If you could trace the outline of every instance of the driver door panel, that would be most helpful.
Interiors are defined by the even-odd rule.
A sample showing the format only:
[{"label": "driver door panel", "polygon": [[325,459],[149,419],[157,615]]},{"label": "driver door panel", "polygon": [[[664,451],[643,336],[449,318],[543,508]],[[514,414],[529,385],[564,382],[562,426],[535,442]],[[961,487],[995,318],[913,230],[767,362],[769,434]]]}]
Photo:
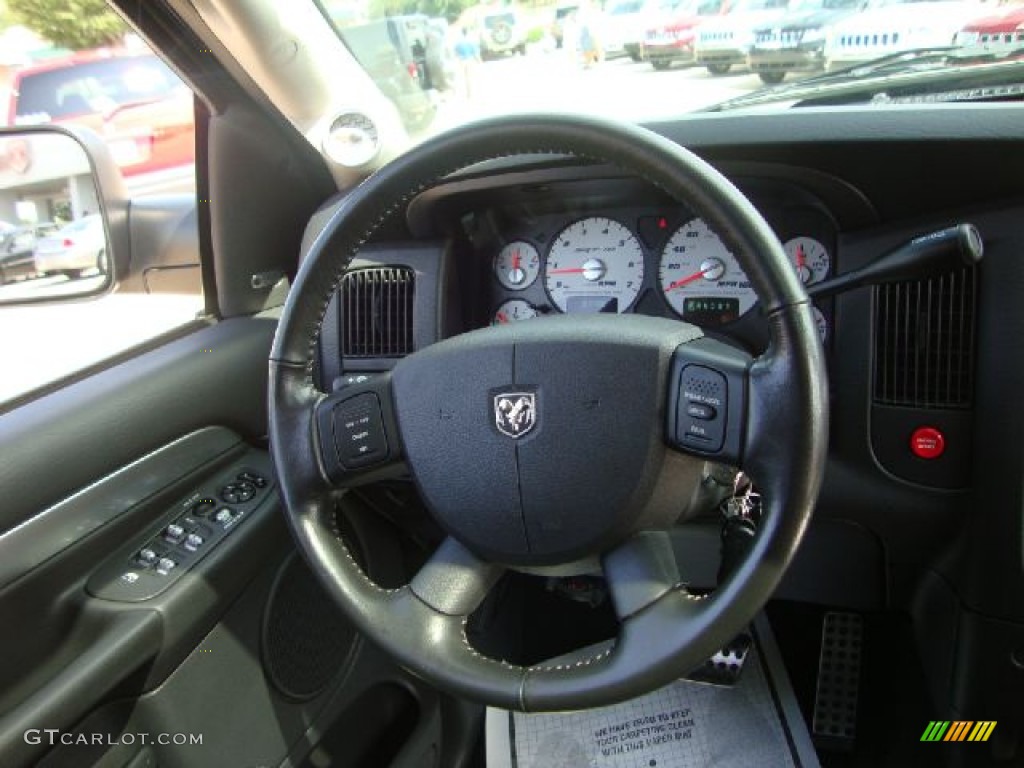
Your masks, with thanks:
[{"label": "driver door panel", "polygon": [[[429,765],[440,758],[440,698],[396,668],[357,634],[297,557],[272,483],[227,535],[213,541],[206,554],[154,598],[122,599],[95,586],[100,575],[137,573],[136,554],[203,497],[215,494],[245,465],[274,476],[264,449],[266,360],[276,321],[268,317],[231,320],[202,328],[0,415],[0,496],[0,612],[8,629],[0,643],[0,761],[4,766],[253,765],[301,764],[315,747],[339,764]],[[393,545],[372,522],[351,529],[372,556],[371,571],[398,567]]]}]

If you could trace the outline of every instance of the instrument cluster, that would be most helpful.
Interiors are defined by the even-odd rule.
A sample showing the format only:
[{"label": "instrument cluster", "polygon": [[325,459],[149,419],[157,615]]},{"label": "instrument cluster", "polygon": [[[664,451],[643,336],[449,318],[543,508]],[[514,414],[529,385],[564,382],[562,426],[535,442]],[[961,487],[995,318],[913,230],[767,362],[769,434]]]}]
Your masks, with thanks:
[{"label": "instrument cluster", "polygon": [[[577,213],[544,215],[521,221],[512,221],[495,232],[489,247],[494,300],[492,324],[519,321],[547,313],[630,312],[678,317],[705,328],[725,327],[742,319],[756,304],[755,291],[735,256],[703,219],[681,210],[647,210],[620,208]],[[783,211],[771,221],[799,278],[806,286],[823,280],[832,274],[835,235],[826,217],[816,210]],[[815,308],[820,333],[824,341],[829,333],[829,320],[820,308]]]}]

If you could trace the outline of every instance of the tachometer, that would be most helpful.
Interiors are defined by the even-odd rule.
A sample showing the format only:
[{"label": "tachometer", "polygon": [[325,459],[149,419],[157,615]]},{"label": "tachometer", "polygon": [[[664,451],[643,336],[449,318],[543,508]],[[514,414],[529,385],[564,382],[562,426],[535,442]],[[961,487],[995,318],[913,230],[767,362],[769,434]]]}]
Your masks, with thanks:
[{"label": "tachometer", "polygon": [[553,303],[563,312],[624,312],[633,304],[639,294],[644,275],[644,256],[639,242],[630,230],[617,221],[602,217],[592,217],[575,222],[559,233],[549,251],[545,272],[546,287]]},{"label": "tachometer", "polygon": [[789,240],[784,244],[784,248],[795,268],[802,283],[808,285],[819,282],[826,278],[830,269],[831,261],[828,251],[822,243],[815,239],[803,235]]},{"label": "tachometer", "polygon": [[538,275],[540,270],[540,257],[536,247],[524,241],[514,241],[507,244],[496,254],[493,265],[495,276],[502,286],[510,290],[521,290],[531,285]]},{"label": "tachometer", "polygon": [[674,311],[687,321],[700,325],[719,325],[732,322],[751,308],[757,299],[750,282],[736,259],[702,219],[696,218],[684,224],[672,234],[663,249],[659,270],[659,284],[667,301]]}]

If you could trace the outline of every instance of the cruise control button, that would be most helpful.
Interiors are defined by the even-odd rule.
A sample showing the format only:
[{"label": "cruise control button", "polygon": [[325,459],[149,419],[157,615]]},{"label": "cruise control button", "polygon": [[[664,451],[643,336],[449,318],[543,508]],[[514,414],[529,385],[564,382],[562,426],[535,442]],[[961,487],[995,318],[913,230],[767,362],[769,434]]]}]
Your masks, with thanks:
[{"label": "cruise control button", "polygon": [[388,446],[378,397],[372,393],[363,393],[342,402],[333,410],[334,435],[335,443],[342,467],[349,469],[355,469],[367,466],[385,459],[388,453]]},{"label": "cruise control button", "polygon": [[693,418],[701,420],[713,420],[716,416],[716,411],[714,407],[705,404],[692,402],[687,404],[686,414]]}]

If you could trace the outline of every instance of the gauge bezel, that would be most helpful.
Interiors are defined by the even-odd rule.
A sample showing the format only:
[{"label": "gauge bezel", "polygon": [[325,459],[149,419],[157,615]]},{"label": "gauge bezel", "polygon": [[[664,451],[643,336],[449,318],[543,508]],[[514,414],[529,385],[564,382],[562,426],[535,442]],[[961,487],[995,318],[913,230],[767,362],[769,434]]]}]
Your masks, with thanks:
[{"label": "gauge bezel", "polygon": [[820,248],[825,257],[826,263],[826,267],[824,272],[820,278],[811,280],[807,282],[800,281],[805,286],[810,286],[828,279],[833,270],[833,255],[829,248],[820,238],[810,234],[797,233],[787,238],[783,243],[783,248],[795,270],[797,269],[795,263],[789,250],[789,244],[798,240],[811,241],[817,244]]},{"label": "gauge bezel", "polygon": [[[706,321],[698,323],[692,319],[688,319],[681,309],[676,308],[665,289],[663,272],[667,257],[667,249],[679,233],[696,222],[700,222],[719,244],[731,263],[725,264],[727,270],[734,268],[742,274],[744,279],[749,282],[749,277],[743,269],[737,257],[730,251],[721,237],[708,222],[698,215],[693,215],[679,222],[670,232],[659,249],[655,284],[663,302],[672,315],[687,322],[694,323],[702,327],[726,327],[742,320],[750,311],[757,302],[752,286],[747,288],[749,295],[755,297],[744,310],[740,297],[733,295],[715,296],[713,291],[704,297],[710,299],[735,299],[740,301],[740,309],[735,318],[726,322],[716,322]],[[713,258],[722,259],[718,254]],[[685,302],[686,294],[682,294]],[[716,287],[715,291],[723,290]],[[698,261],[704,261],[705,256]]]},{"label": "gauge bezel", "polygon": [[510,297],[501,301],[491,314],[491,325],[502,324],[497,319],[498,314],[502,309],[510,304],[519,303],[526,305],[534,313],[532,317],[524,318],[510,318],[509,322],[516,322],[541,316],[542,314],[541,310],[531,302],[519,297]]},{"label": "gauge bezel", "polygon": [[[536,283],[545,268],[545,260],[543,256],[541,247],[535,242],[525,237],[516,236],[504,243],[494,254],[491,260],[491,272],[492,276],[504,290],[519,293],[526,290]],[[516,244],[522,244],[532,249],[537,257],[537,269],[533,277],[520,285],[510,285],[498,275],[497,263],[500,256],[508,247]]]},{"label": "gauge bezel", "polygon": [[629,303],[617,308],[617,314],[627,314],[633,312],[645,290],[648,271],[648,262],[650,255],[635,229],[617,218],[607,215],[596,213],[577,216],[558,228],[555,234],[551,239],[544,253],[542,269],[544,292],[553,310],[561,314],[570,314],[556,299],[549,286],[549,274],[551,255],[563,233],[582,222],[590,220],[603,220],[611,222],[619,226],[628,233],[637,246],[640,265],[640,273],[634,293]]}]

